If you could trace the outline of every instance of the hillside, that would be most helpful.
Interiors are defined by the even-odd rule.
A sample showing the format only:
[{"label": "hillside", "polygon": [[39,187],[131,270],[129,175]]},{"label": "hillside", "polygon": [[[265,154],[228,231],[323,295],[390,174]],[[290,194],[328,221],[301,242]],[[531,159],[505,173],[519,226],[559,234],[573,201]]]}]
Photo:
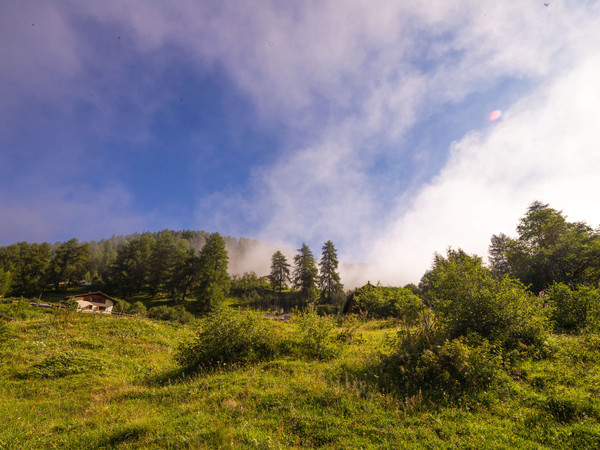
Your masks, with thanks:
[{"label": "hillside", "polygon": [[[211,370],[198,373],[181,371],[173,359],[179,344],[190,340],[205,321],[186,326],[146,319],[82,314],[60,310],[52,311],[4,301],[0,311],[18,320],[0,323],[0,414],[4,422],[0,430],[0,448],[255,448],[297,448],[301,447],[366,448],[456,447],[461,448],[597,448],[600,444],[600,339],[591,333],[579,336],[550,335],[546,356],[507,359],[497,378],[482,389],[432,395],[423,389],[410,396],[382,385],[379,360],[392,349],[384,343],[406,326],[397,321],[308,318],[300,328],[295,322],[273,324],[275,331],[289,342],[286,355],[277,355],[244,366],[220,364]],[[326,329],[328,356],[306,354],[306,329]]]}]

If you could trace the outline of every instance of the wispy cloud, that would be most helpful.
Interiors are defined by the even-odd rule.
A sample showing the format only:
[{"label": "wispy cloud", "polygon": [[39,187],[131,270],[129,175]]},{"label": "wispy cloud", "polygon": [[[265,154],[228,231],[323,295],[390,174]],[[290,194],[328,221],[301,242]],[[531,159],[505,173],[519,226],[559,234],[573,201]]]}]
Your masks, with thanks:
[{"label": "wispy cloud", "polygon": [[[345,65],[330,61],[329,69],[346,75],[349,81],[328,89],[328,99],[335,101],[337,93],[348,86],[357,86],[350,110],[329,117],[327,125],[308,147],[292,149],[293,154],[282,157],[261,173],[260,184],[268,188],[260,193],[271,202],[267,235],[278,230],[298,236],[304,233],[309,236],[331,234],[347,243],[358,240],[363,246],[354,250],[366,251],[383,227],[402,219],[410,205],[413,212],[425,206],[399,192],[386,195],[382,200],[376,195],[382,191],[380,174],[371,170],[373,161],[392,151],[402,154],[406,160],[414,157],[410,149],[404,147],[403,134],[426,119],[432,111],[442,111],[449,104],[463,102],[467,96],[492,90],[506,78],[530,79],[536,87],[552,82],[560,74],[555,63],[563,70],[570,64],[577,64],[581,54],[594,51],[589,38],[597,23],[584,10],[549,10],[542,5],[507,5],[480,1],[466,8],[447,2],[437,8],[426,8],[414,5],[379,14],[365,4],[356,6],[353,29],[363,31],[361,40],[350,42]],[[415,246],[430,255],[437,247],[427,248],[423,241],[415,238]],[[481,120],[469,118],[474,129],[487,125]],[[390,201],[395,195],[403,200],[401,205],[381,204]],[[418,222],[416,229],[426,230],[432,225]],[[457,194],[461,189],[461,174],[455,182]],[[397,207],[397,212],[390,217],[385,213]],[[328,39],[320,39],[320,45],[326,48]],[[322,174],[325,170],[331,175],[325,182]],[[336,72],[333,79],[345,79]],[[521,152],[528,154],[529,148],[521,147]],[[433,154],[434,158],[444,158],[444,154]],[[322,86],[309,77],[307,82]],[[455,214],[456,220],[461,223],[460,214]]]}]

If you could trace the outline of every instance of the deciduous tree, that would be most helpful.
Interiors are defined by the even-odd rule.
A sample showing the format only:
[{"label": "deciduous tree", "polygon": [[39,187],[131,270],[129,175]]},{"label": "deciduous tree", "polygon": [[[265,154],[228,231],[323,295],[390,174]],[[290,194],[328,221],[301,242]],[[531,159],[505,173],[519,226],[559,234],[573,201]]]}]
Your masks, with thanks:
[{"label": "deciduous tree", "polygon": [[525,289],[523,285],[516,280],[506,277],[499,280],[493,277],[490,270],[483,265],[480,257],[467,254],[463,251],[449,249],[446,257],[437,254],[432,268],[426,275],[428,289],[426,294],[430,304],[437,315],[444,331],[452,338],[472,335],[491,340],[512,348],[521,344],[540,344],[545,334],[546,324],[545,314],[541,303]]},{"label": "deciduous tree", "polygon": [[536,294],[557,282],[564,282],[572,288],[579,284],[592,285],[596,284],[600,273],[600,234],[583,222],[568,222],[563,214],[547,205],[536,201],[531,204],[526,213],[517,226],[518,237],[513,239],[502,234],[493,236],[489,250],[491,267],[495,274],[509,274],[519,279]]}]

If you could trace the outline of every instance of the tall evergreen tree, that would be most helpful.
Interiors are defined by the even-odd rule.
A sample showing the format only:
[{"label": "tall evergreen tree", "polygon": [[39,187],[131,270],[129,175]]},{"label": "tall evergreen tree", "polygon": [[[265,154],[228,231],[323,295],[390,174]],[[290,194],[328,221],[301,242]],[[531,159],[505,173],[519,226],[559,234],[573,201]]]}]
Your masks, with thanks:
[{"label": "tall evergreen tree", "polygon": [[14,295],[31,295],[38,292],[45,286],[45,279],[50,259],[50,245],[46,243],[39,244],[35,243],[20,242],[4,248],[0,252],[0,267],[6,272],[11,274],[10,292]]},{"label": "tall evergreen tree", "polygon": [[183,302],[197,284],[200,276],[200,269],[201,269],[199,256],[195,255],[195,250],[191,247],[187,252],[187,257],[180,263],[176,267],[168,286],[171,298]]},{"label": "tall evergreen tree", "polygon": [[227,253],[225,239],[218,233],[212,233],[199,253],[199,280],[198,285],[195,291],[195,296],[200,303],[200,310],[209,311],[217,302],[221,301],[228,295],[230,287],[230,278],[227,271],[229,258]]},{"label": "tall evergreen tree", "polygon": [[150,264],[152,249],[155,244],[155,240],[151,234],[145,234],[137,238],[132,240],[119,249],[115,263],[112,265],[106,281],[109,286],[114,289],[119,290],[124,297],[130,297],[137,293],[141,292],[144,287],[148,282],[148,275]]},{"label": "tall evergreen tree", "polygon": [[149,280],[149,292],[151,296],[155,296],[159,292],[166,292],[168,283],[174,275],[176,270],[177,265],[183,263],[187,255],[182,245],[175,240],[172,233],[166,230],[159,233],[153,246],[150,258],[148,272]]},{"label": "tall evergreen tree", "polygon": [[317,293],[318,270],[312,253],[309,247],[304,242],[294,258],[294,264],[293,283],[295,288],[300,289],[303,298],[307,301],[315,301]]},{"label": "tall evergreen tree", "polygon": [[337,299],[341,297],[343,293],[343,288],[338,271],[338,266],[339,264],[336,250],[332,241],[330,240],[323,245],[321,259],[319,264],[320,268],[319,284],[322,292],[321,297],[326,303],[333,303]]},{"label": "tall evergreen tree", "polygon": [[98,242],[94,241],[89,242],[91,254],[90,262],[88,270],[89,270],[92,280],[87,280],[90,281],[104,277],[110,271],[111,265],[115,263],[117,259],[119,248],[120,247],[115,239],[107,240],[106,239]]},{"label": "tall evergreen tree", "polygon": [[276,251],[272,257],[271,271],[270,273],[271,285],[281,293],[281,292],[286,285],[286,282],[290,280],[290,266],[287,261],[287,260],[281,251]]},{"label": "tall evergreen tree", "polygon": [[69,284],[74,284],[82,280],[86,272],[90,257],[90,251],[88,242],[80,244],[76,238],[70,240],[61,244],[57,249],[50,263],[49,270],[49,281],[52,282],[57,290],[61,282],[65,282]]}]

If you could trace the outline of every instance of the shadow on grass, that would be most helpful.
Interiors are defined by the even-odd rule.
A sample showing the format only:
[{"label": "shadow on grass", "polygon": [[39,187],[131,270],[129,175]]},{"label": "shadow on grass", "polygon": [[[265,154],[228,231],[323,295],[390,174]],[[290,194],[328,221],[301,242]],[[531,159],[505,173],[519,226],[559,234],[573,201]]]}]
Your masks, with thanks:
[{"label": "shadow on grass", "polygon": [[187,382],[198,377],[235,372],[235,371],[258,365],[270,361],[266,360],[257,362],[241,364],[243,363],[226,364],[201,368],[173,368],[166,371],[145,376],[139,383],[149,386],[160,387],[167,385],[176,384]]},{"label": "shadow on grass", "polygon": [[133,443],[141,439],[150,434],[151,431],[147,425],[141,424],[130,424],[125,427],[115,431],[102,439],[97,443],[98,447],[104,447],[111,448],[119,446],[120,444]]},{"label": "shadow on grass", "polygon": [[140,383],[148,386],[161,387],[166,385],[177,384],[187,381],[191,378],[195,377],[199,372],[188,369],[178,368],[174,368],[158,373],[145,376]]},{"label": "shadow on grass", "polygon": [[[413,372],[415,368],[405,367],[386,357],[382,357],[367,363],[354,366],[343,366],[333,378],[348,392],[352,392],[357,398],[366,399],[381,395],[394,399],[402,409],[412,412],[456,404],[466,395],[475,394],[479,390],[467,388],[461,389],[457,380],[447,379],[443,376],[438,377],[434,380],[424,380],[416,381],[421,374]],[[447,373],[442,374],[451,378],[451,374]]]},{"label": "shadow on grass", "polygon": [[167,385],[183,383],[202,376],[208,376],[223,373],[228,373],[249,366],[247,365],[243,365],[233,364],[228,366],[222,366],[206,368],[174,368],[158,373],[148,375],[141,379],[140,383],[148,386],[161,387]]}]

